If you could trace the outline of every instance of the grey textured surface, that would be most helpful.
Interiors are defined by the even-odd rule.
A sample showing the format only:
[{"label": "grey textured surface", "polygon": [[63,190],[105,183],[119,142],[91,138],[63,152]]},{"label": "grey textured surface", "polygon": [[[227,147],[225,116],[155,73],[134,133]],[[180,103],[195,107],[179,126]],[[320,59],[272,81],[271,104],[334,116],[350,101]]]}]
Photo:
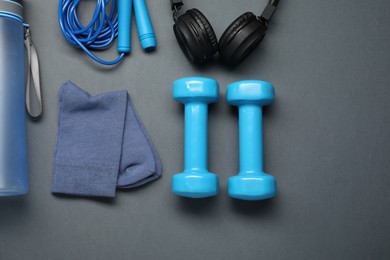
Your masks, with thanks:
[{"label": "grey textured surface", "polygon": [[[147,55],[141,51],[135,29],[132,33],[132,54],[119,67],[109,70],[94,64],[86,55],[69,45],[60,34],[57,24],[57,1],[47,0],[25,1],[26,16],[31,25],[34,40],[40,55],[45,114],[41,123],[28,122],[28,148],[30,191],[27,196],[16,198],[0,198],[0,259],[390,259],[390,107],[390,31],[389,0],[335,1],[282,1],[261,47],[236,70],[228,70],[216,63],[201,69],[191,66],[181,52],[173,36],[171,14],[168,1],[149,1],[148,5],[158,39],[158,50]],[[164,170],[162,179],[137,190],[118,193],[114,200],[105,200],[56,197],[50,193],[58,108],[57,98],[59,86],[69,79],[93,94],[120,89],[127,89],[160,154]],[[264,112],[265,170],[278,178],[279,195],[275,199],[257,203],[240,202],[228,198],[226,192],[227,179],[238,172],[237,114],[224,102],[226,85],[236,80],[252,78],[266,80],[275,84],[277,101]],[[223,99],[209,110],[209,170],[220,175],[221,194],[217,197],[204,200],[187,200],[176,197],[170,191],[172,174],[181,171],[183,166],[183,108],[171,99],[171,84],[174,79],[192,75],[208,76],[218,79]],[[261,9],[267,1],[198,0],[186,2],[186,7],[197,7],[203,11],[213,25],[217,35],[221,35],[228,24],[244,11]],[[100,55],[113,58],[117,53],[114,48]]]}]

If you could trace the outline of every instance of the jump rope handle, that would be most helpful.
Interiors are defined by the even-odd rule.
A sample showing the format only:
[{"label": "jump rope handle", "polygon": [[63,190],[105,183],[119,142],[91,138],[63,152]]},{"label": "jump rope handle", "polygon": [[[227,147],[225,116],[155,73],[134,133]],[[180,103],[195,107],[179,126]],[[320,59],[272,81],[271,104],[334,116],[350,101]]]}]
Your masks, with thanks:
[{"label": "jump rope handle", "polygon": [[139,38],[142,48],[146,51],[150,51],[155,49],[156,47],[156,41],[155,36],[152,25],[147,8],[145,1],[146,0],[133,0],[136,22],[138,30]]},{"label": "jump rope handle", "polygon": [[131,12],[132,14],[132,0],[118,0],[118,52],[120,52],[129,53],[131,49],[130,40]]},{"label": "jump rope handle", "polygon": [[142,48],[146,51],[152,50],[156,48],[156,41],[155,36],[145,1],[146,0],[118,0],[118,17],[119,21],[118,28],[118,51],[121,52],[129,53],[131,49],[130,42],[131,33],[130,32],[131,22],[132,4],[134,7],[135,15],[138,31],[139,37],[141,44]]}]

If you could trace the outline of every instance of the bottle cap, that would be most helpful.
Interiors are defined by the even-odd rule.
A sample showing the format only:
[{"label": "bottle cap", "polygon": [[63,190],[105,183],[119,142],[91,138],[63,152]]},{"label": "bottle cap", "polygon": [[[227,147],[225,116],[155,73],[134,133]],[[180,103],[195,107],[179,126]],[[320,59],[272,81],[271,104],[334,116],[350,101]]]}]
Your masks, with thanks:
[{"label": "bottle cap", "polygon": [[0,16],[12,18],[15,18],[23,22],[23,1],[21,0],[0,0]]}]

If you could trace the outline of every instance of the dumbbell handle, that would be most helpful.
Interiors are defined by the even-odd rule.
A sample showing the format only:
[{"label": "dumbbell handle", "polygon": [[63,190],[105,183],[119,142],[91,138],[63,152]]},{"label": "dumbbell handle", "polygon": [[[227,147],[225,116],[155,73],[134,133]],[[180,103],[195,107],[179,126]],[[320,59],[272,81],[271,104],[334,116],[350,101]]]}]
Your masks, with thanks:
[{"label": "dumbbell handle", "polygon": [[251,174],[256,173],[263,172],[263,152],[262,145],[263,147],[262,134],[262,107],[258,105],[250,104],[244,104],[239,106],[239,137],[240,159],[240,174]]},{"label": "dumbbell handle", "polygon": [[204,103],[198,102],[190,102],[185,104],[185,151],[184,172],[190,172],[198,171],[203,172],[207,171],[207,133],[208,105]]}]

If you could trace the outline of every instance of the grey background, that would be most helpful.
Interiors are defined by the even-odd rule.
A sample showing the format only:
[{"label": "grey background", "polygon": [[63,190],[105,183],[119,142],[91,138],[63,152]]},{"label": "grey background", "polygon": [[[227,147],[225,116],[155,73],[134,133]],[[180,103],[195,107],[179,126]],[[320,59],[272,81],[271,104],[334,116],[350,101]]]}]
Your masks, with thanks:
[{"label": "grey background", "polygon": [[[174,38],[169,1],[147,1],[158,41],[157,52],[146,54],[141,51],[135,28],[132,32],[132,53],[120,66],[110,69],[99,67],[80,51],[70,46],[60,34],[57,23],[57,1],[49,0],[26,1],[26,16],[31,25],[33,38],[41,59],[41,72],[45,114],[39,123],[27,121],[30,192],[24,197],[0,198],[0,259],[390,259],[390,135],[389,131],[390,63],[390,2],[386,0],[345,0],[281,1],[267,34],[260,47],[236,70],[228,70],[216,62],[204,68],[196,68],[185,59]],[[128,192],[119,192],[114,200],[91,199],[53,196],[50,192],[54,143],[57,127],[58,87],[69,79],[92,94],[127,88],[161,156],[164,173],[163,177],[150,185]],[[275,199],[252,203],[233,200],[227,197],[227,179],[238,172],[238,144],[237,113],[224,102],[227,83],[252,78],[270,81],[275,84],[277,99],[264,113],[265,171],[277,177],[279,194]],[[171,175],[183,169],[183,108],[171,99],[172,80],[191,75],[207,76],[219,80],[222,100],[209,109],[209,170],[220,175],[220,196],[202,200],[190,200],[177,197],[171,193]],[[185,8],[196,7],[206,14],[219,37],[231,21],[245,11],[261,11],[266,1],[232,1],[187,0]],[[114,47],[100,55],[108,58],[117,55]],[[95,1],[84,1],[83,10],[91,10]]]}]

